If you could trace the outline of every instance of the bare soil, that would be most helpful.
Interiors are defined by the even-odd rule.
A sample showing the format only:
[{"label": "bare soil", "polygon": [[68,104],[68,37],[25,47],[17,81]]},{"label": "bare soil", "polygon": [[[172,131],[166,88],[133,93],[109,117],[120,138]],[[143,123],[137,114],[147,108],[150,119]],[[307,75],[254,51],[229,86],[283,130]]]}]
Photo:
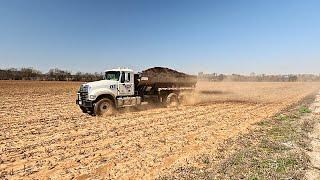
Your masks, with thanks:
[{"label": "bare soil", "polygon": [[0,120],[0,170],[2,178],[50,178],[54,179],[69,178],[76,178],[80,179],[90,177],[94,178],[105,177],[117,179],[122,178],[129,179],[154,178],[165,175],[173,169],[185,164],[201,167],[206,163],[193,160],[201,154],[212,154],[219,155],[219,148],[226,140],[235,138],[257,127],[254,124],[274,115],[319,89],[320,84],[314,83],[209,83],[199,82],[196,94],[191,95],[186,104],[177,108],[155,108],[139,111],[120,113],[114,116],[106,117],[92,117],[82,113],[75,103],[77,89],[79,88],[80,83],[60,82],[40,82],[0,81],[0,88]]}]

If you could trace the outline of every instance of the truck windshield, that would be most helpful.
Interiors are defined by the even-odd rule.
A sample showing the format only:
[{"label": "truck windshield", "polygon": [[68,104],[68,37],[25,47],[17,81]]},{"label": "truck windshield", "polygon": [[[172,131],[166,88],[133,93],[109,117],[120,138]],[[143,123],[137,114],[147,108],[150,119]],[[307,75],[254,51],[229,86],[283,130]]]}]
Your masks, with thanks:
[{"label": "truck windshield", "polygon": [[105,71],[105,75],[104,79],[107,80],[112,80],[119,81],[120,72],[118,71],[107,71],[106,73]]}]

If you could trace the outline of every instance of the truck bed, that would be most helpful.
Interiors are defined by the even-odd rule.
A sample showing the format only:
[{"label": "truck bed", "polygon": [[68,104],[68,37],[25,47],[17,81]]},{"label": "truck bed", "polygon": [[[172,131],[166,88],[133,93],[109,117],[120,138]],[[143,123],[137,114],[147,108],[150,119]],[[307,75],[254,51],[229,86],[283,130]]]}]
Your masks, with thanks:
[{"label": "truck bed", "polygon": [[173,70],[168,68],[159,67],[155,67],[142,71],[141,75],[140,73],[139,75],[138,86],[146,86],[167,87],[193,87],[196,85],[197,81],[197,76],[190,75]]}]

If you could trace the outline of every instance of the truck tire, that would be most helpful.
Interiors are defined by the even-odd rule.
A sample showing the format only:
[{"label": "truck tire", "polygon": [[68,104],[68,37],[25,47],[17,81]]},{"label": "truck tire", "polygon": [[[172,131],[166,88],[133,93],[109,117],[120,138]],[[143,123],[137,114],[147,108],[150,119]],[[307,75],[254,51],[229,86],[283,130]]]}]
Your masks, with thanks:
[{"label": "truck tire", "polygon": [[95,116],[94,109],[95,108],[88,108],[87,111],[88,114],[92,116]]},{"label": "truck tire", "polygon": [[180,104],[179,103],[178,95],[174,93],[170,93],[167,97],[166,102],[166,106],[169,107],[176,107]]},{"label": "truck tire", "polygon": [[84,107],[80,106],[80,108],[83,113],[87,113],[87,109]]},{"label": "truck tire", "polygon": [[106,98],[102,98],[104,99],[101,99],[95,104],[94,109],[94,114],[98,116],[106,116],[111,115],[115,113],[115,106],[112,100]]}]

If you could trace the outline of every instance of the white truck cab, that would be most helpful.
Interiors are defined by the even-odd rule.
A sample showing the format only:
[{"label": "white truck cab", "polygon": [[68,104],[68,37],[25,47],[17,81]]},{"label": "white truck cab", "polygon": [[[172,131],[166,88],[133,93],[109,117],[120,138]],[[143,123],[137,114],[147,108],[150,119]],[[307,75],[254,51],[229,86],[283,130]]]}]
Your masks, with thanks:
[{"label": "white truck cab", "polygon": [[[131,99],[138,99],[133,97],[135,93],[134,84],[134,71],[130,69],[122,68],[107,70],[106,69],[103,80],[86,83],[81,85],[78,94],[78,98],[76,102],[81,108],[85,112],[91,111],[93,113],[95,109],[89,109],[95,106],[96,100],[98,103],[99,99],[97,98],[106,98],[110,100],[109,102],[105,102],[105,109],[110,108],[109,106],[124,106],[124,100]],[[130,105],[134,103],[128,104],[126,105]]]},{"label": "white truck cab", "polygon": [[122,96],[127,96],[134,95],[134,78],[133,80],[134,75],[133,70],[129,69],[111,69],[113,70],[109,70],[105,71],[104,78],[103,80],[86,83],[82,85],[88,89],[88,94],[89,100],[95,100],[99,95],[104,94],[109,94],[113,96],[113,97]]}]

